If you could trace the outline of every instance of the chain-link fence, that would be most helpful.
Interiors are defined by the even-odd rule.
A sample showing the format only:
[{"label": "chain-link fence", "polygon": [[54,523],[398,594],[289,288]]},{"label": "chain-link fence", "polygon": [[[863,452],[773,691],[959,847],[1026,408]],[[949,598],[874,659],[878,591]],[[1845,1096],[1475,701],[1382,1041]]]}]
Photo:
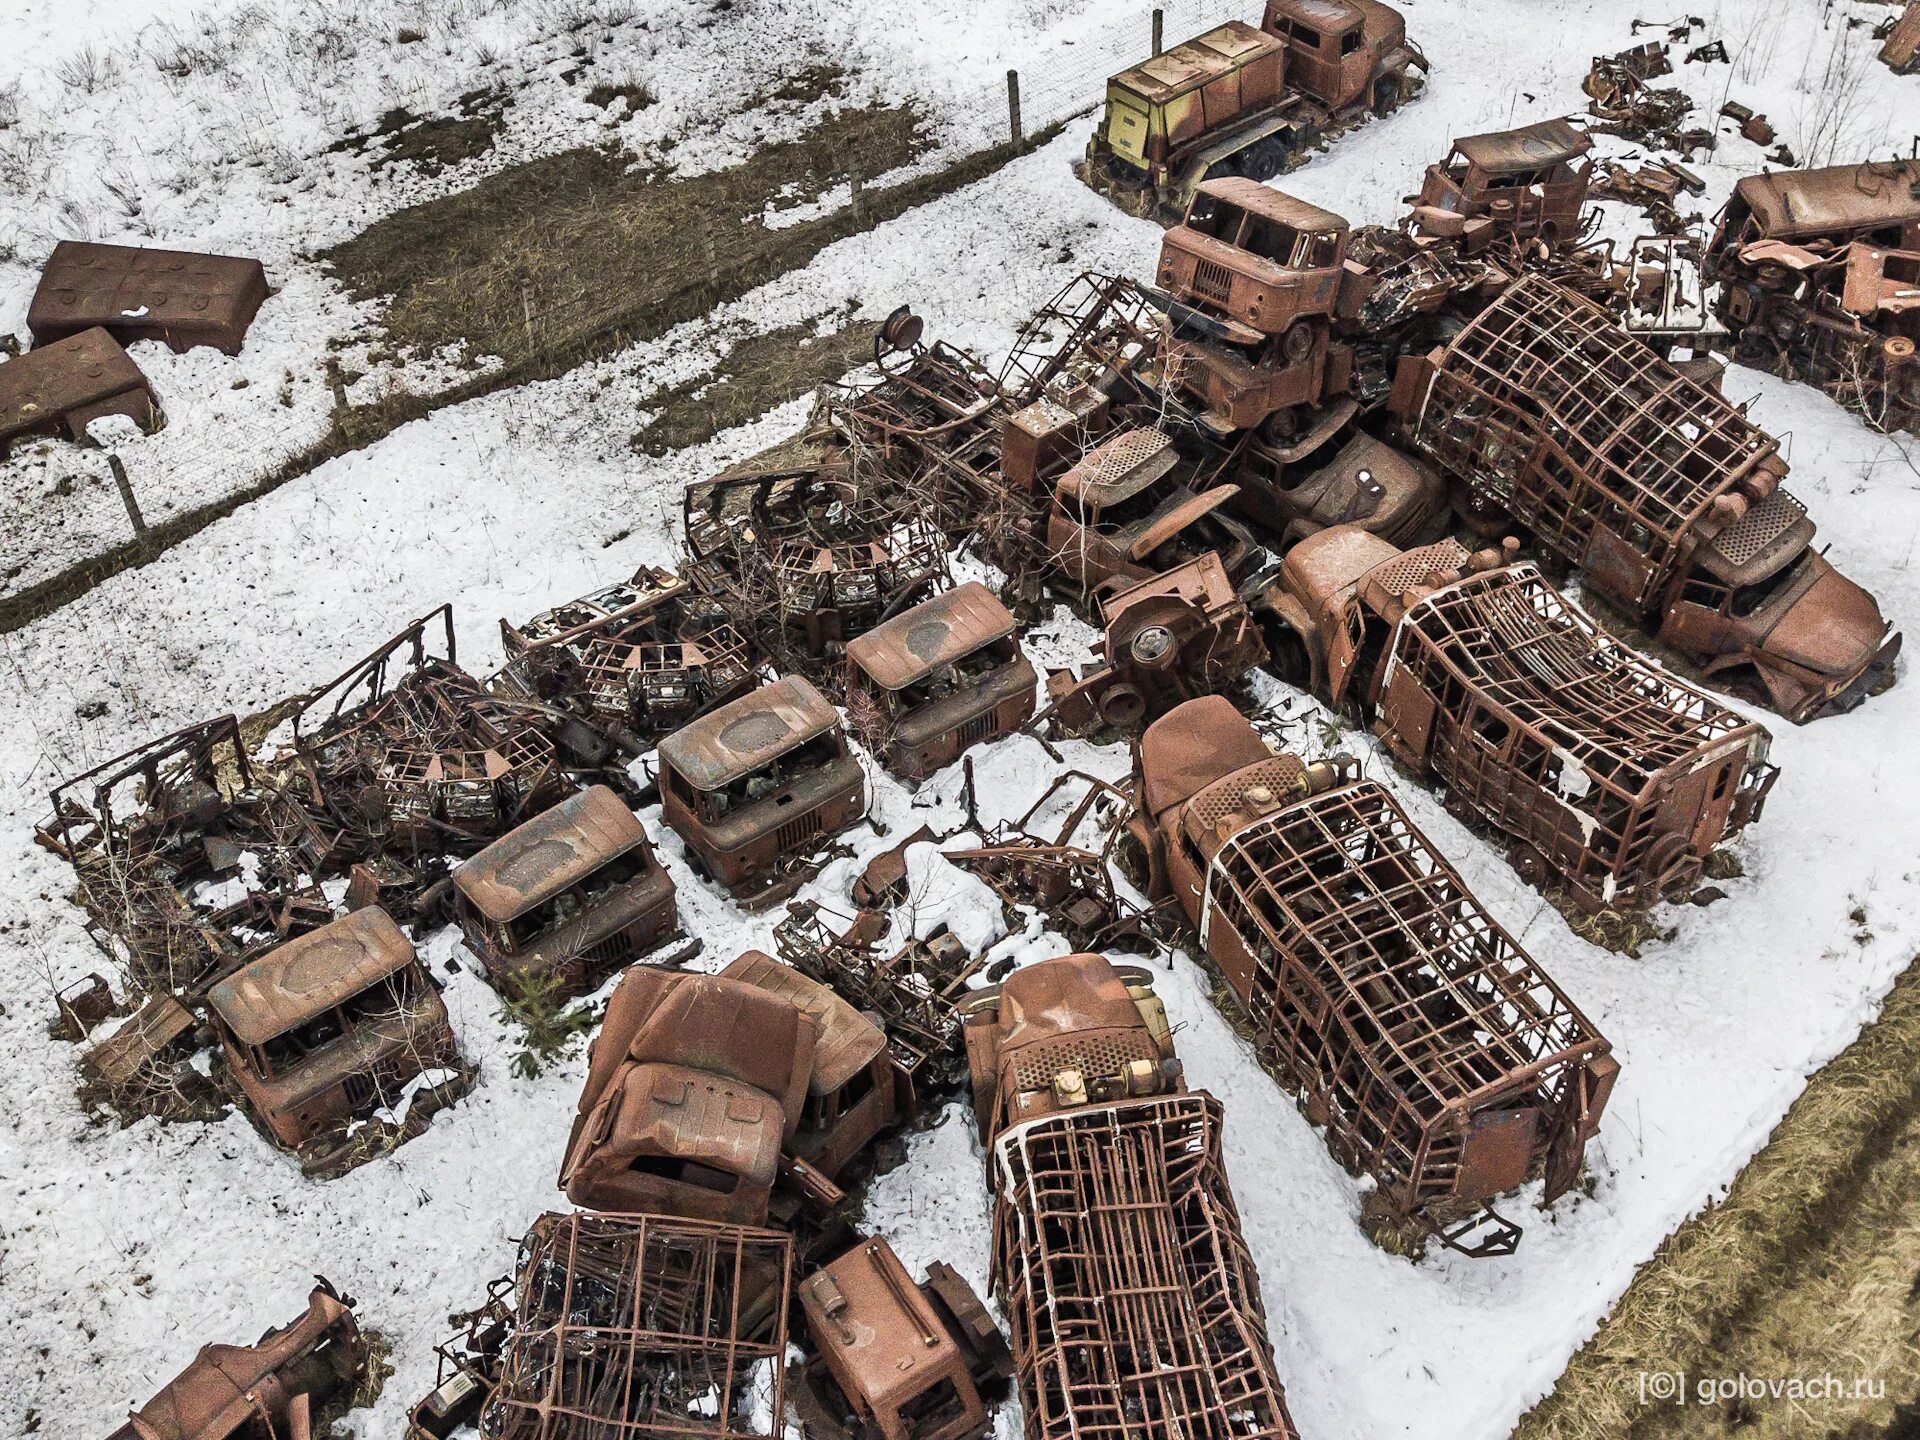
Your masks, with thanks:
[{"label": "chain-link fence", "polygon": [[[0,547],[0,632],[47,613],[120,568],[147,560],[341,448],[365,446],[408,418],[500,388],[549,376],[691,320],[807,262],[821,249],[980,178],[1103,104],[1107,76],[1232,18],[1252,20],[1248,0],[1176,0],[1128,19],[1066,38],[997,82],[920,100],[911,108],[924,145],[916,160],[885,175],[864,175],[858,133],[837,159],[842,179],[825,187],[809,218],[787,225],[741,224],[736,233],[698,236],[629,285],[599,284],[579,293],[550,294],[524,283],[518,293],[518,325],[510,326],[487,365],[430,394],[400,394],[377,406],[357,407],[322,376],[301,377],[298,402],[222,415],[188,399],[167,429],[117,458],[65,447],[37,469],[4,477],[9,516]],[[900,111],[871,111],[873,125],[899,126]]]}]

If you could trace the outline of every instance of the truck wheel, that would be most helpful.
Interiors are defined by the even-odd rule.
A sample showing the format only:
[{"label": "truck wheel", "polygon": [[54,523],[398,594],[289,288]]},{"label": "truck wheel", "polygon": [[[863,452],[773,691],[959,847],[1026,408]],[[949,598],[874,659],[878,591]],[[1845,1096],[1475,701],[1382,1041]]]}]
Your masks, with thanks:
[{"label": "truck wheel", "polygon": [[1399,107],[1401,85],[1399,76],[1388,75],[1382,77],[1375,82],[1372,108],[1375,115],[1384,118]]},{"label": "truck wheel", "polygon": [[1302,690],[1310,690],[1312,682],[1312,670],[1310,656],[1304,641],[1291,627],[1271,621],[1266,628],[1265,637],[1269,654],[1269,662],[1266,668],[1279,679]]}]

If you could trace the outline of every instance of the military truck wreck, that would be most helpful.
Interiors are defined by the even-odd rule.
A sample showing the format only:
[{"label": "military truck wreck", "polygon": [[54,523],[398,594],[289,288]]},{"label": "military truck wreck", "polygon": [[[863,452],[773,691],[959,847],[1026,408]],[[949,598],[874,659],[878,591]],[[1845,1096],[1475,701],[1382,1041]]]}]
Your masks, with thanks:
[{"label": "military truck wreck", "polygon": [[1169,1433],[1204,1440],[1252,1437],[1297,1440],[1275,1367],[1256,1278],[1225,1172],[1221,1143],[1223,1108],[1213,1096],[1186,1090],[1163,1008],[1145,971],[1115,968],[1099,954],[1077,954],[1028,966],[969,999],[964,1033],[993,1201],[993,1273],[1010,1335],[1027,1440],[1060,1440],[1096,1432],[1130,1440]]},{"label": "military truck wreck", "polygon": [[1442,349],[1401,362],[1392,404],[1414,445],[1457,481],[1457,509],[1484,534],[1524,528],[1547,557],[1582,569],[1587,588],[1696,663],[1714,681],[1742,689],[1797,723],[1851,709],[1891,682],[1900,640],[1871,597],[1812,548],[1813,521],[1780,483],[1787,469],[1776,442],[1718,394],[1682,374],[1589,301],[1537,276],[1522,276]]},{"label": "military truck wreck", "polygon": [[1237,1001],[1263,1064],[1325,1131],[1336,1160],[1375,1181],[1376,1219],[1415,1226],[1471,1256],[1512,1253],[1522,1231],[1491,1208],[1494,1199],[1539,1174],[1548,1203],[1572,1188],[1618,1072],[1607,1042],[1483,907],[1381,786],[1355,778],[1349,764],[1272,753],[1248,720],[1217,695],[1188,702],[1148,728],[1136,752],[1135,814],[1128,824],[1128,858],[1150,898],[1176,902]]}]

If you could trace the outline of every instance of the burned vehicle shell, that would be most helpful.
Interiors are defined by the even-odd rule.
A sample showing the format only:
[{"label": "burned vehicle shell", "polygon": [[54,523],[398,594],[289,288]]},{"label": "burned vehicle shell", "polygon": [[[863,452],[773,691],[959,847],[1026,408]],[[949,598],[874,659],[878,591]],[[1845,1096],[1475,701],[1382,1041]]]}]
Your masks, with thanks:
[{"label": "burned vehicle shell", "polygon": [[1236,177],[1201,183],[1182,223],[1162,236],[1157,282],[1173,299],[1226,323],[1232,338],[1247,344],[1284,335],[1297,324],[1327,323],[1333,315],[1340,290],[1349,228],[1344,218],[1252,180]]},{"label": "burned vehicle shell", "polygon": [[264,269],[255,259],[66,240],[58,242],[45,266],[26,319],[38,346],[99,326],[124,345],[143,340],[159,340],[180,353],[204,344],[230,355],[239,354],[246,331],[269,292]]},{"label": "burned vehicle shell", "polygon": [[1012,1369],[1004,1339],[973,1292],[948,1265],[936,1263],[918,1287],[886,1239],[864,1239],[800,1283],[797,1297],[819,1362],[854,1424],[837,1426],[829,1415],[821,1429],[876,1436],[880,1440],[977,1440],[991,1428],[982,1388],[1002,1389]]},{"label": "burned vehicle shell", "polygon": [[891,772],[908,779],[924,779],[971,747],[1011,733],[1033,716],[1037,675],[1019,648],[1014,617],[991,591],[978,582],[970,582],[923,602],[848,643],[847,649],[849,709],[859,715],[862,701],[873,710],[881,741],[873,746]]},{"label": "burned vehicle shell", "polygon": [[1458,240],[1473,254],[1497,239],[1509,242],[1539,240],[1549,251],[1578,239],[1592,170],[1592,140],[1560,118],[1513,130],[1458,138],[1444,161],[1427,168],[1419,195],[1413,198],[1410,222],[1417,234],[1439,240]]},{"label": "burned vehicle shell", "polygon": [[368,1370],[368,1346],[355,1321],[352,1302],[322,1279],[310,1295],[305,1313],[248,1346],[213,1344],[203,1347],[189,1365],[107,1438],[111,1440],[272,1440],[276,1437],[305,1435],[318,1408],[350,1392]]},{"label": "burned vehicle shell", "polygon": [[784,1434],[784,1377],[793,1241],[778,1231],[643,1214],[545,1214],[522,1239],[517,1269],[518,1294],[511,1329],[501,1352],[499,1382],[481,1410],[482,1440],[731,1440]]},{"label": "burned vehicle shell", "polygon": [[537,615],[522,625],[500,622],[507,663],[488,684],[495,692],[539,700],[558,707],[629,756],[644,752],[661,736],[754,687],[760,677],[748,647],[716,599],[695,592],[685,581],[663,569],[643,567],[633,577]]},{"label": "burned vehicle shell", "polygon": [[14,443],[37,436],[63,434],[74,442],[88,443],[88,425],[107,416],[123,416],[148,433],[158,429],[164,417],[145,374],[110,335],[95,327],[0,363],[0,459],[5,459]]},{"label": "burned vehicle shell", "polygon": [[472,1077],[459,1053],[442,999],[406,937],[382,910],[359,910],[283,945],[212,986],[207,999],[229,1066],[261,1128],[288,1149],[301,1150],[309,1170],[325,1169],[350,1142],[339,1131],[379,1109],[405,1109],[407,1130],[420,1128],[433,1111],[463,1094]]},{"label": "burned vehicle shell", "polygon": [[1086,953],[1028,966],[971,999],[965,1033],[993,1189],[993,1274],[1009,1327],[1026,1440],[1060,1440],[1096,1433],[1128,1440],[1171,1434],[1198,1440],[1296,1440],[1267,1336],[1256,1271],[1244,1239],[1222,1158],[1223,1107],[1211,1094],[1185,1091],[1162,1007],[1143,971],[1116,970],[1101,956]]},{"label": "burned vehicle shell", "polygon": [[642,824],[610,788],[594,785],[529,821],[480,852],[453,872],[456,919],[492,984],[507,991],[551,976],[559,981],[559,994],[572,996],[594,989],[610,973],[637,961],[680,931],[674,883],[657,859]]},{"label": "burned vehicle shell", "polygon": [[1182,706],[1148,729],[1137,752],[1137,814],[1129,830],[1147,861],[1149,894],[1177,901],[1244,1011],[1246,1026],[1275,1078],[1297,1095],[1343,1165],[1372,1177],[1391,1216],[1417,1222],[1471,1255],[1512,1253],[1521,1231],[1492,1211],[1490,1202],[1543,1169],[1548,1202],[1572,1187],[1618,1071],[1606,1041],[1486,911],[1382,787],[1351,778],[1344,765],[1271,753],[1249,722],[1220,697],[1205,697]]},{"label": "burned vehicle shell", "polygon": [[817,1034],[801,1121],[790,1139],[787,1149],[832,1181],[881,1134],[897,1125],[912,1108],[911,1087],[891,1059],[884,1030],[825,985],[757,950],[743,953],[720,972],[722,979],[737,980],[789,1001],[814,1024]]},{"label": "burned vehicle shell", "polygon": [[1128,733],[1193,695],[1222,691],[1236,684],[1266,659],[1266,650],[1246,604],[1237,595],[1217,554],[1210,552],[1167,573],[1106,595],[1100,605],[1105,627],[1098,663],[1079,679],[1064,671],[1048,677],[1049,718],[1057,728],[1076,734],[1091,733],[1105,727]]},{"label": "burned vehicle shell", "polygon": [[1353,524],[1400,546],[1418,545],[1438,538],[1450,519],[1446,482],[1433,467],[1357,429],[1324,464],[1297,474],[1285,463],[1263,464],[1256,449],[1238,475],[1240,513],[1277,535],[1281,552],[1329,526]]},{"label": "burned vehicle shell", "polygon": [[1757,818],[1778,771],[1767,762],[1769,734],[1607,635],[1527,564],[1471,575],[1416,599],[1392,633],[1374,726],[1402,763],[1434,774],[1454,803],[1516,838],[1511,855],[1523,875],[1537,883],[1564,882],[1582,908],[1641,906],[1692,888],[1712,850]]},{"label": "burned vehicle shell", "polygon": [[1125,429],[1099,444],[1058,480],[1045,536],[1051,565],[1084,593],[1112,581],[1141,581],[1207,550],[1219,550],[1231,571],[1247,552],[1243,534],[1223,528],[1217,512],[1238,493],[1234,485],[1220,485],[1196,493],[1175,473],[1181,459],[1170,436],[1154,428]]},{"label": "burned vehicle shell", "polygon": [[863,772],[848,748],[838,713],[807,680],[788,676],[721,707],[669,736],[659,747],[662,814],[703,868],[745,903],[764,907],[789,894],[805,878],[805,857],[865,815],[867,799]]},{"label": "burned vehicle shell", "polygon": [[1775,441],[1716,393],[1685,377],[1589,301],[1541,278],[1526,276],[1513,284],[1441,351],[1403,361],[1394,392],[1414,443],[1464,485],[1463,512],[1484,525],[1518,521],[1551,556],[1582,569],[1588,586],[1717,676],[1747,681],[1764,701],[1796,722],[1853,707],[1890,680],[1900,641],[1872,598],[1809,549],[1814,529],[1798,502],[1778,488],[1786,469]]},{"label": "burned vehicle shell", "polygon": [[1732,339],[1733,355],[1742,362],[1789,378],[1806,380],[1885,429],[1913,429],[1920,424],[1920,352],[1920,159],[1763,174],[1742,178],[1720,216],[1703,265],[1708,280],[1717,284],[1713,312]]},{"label": "burned vehicle shell", "polygon": [[659,971],[637,966],[623,974],[589,1054],[589,1071],[563,1161],[561,1184],[574,1204],[595,1209],[637,1211],[750,1224],[764,1224],[783,1149],[792,1142],[802,1121],[819,1038],[818,1026],[789,999],[740,979]]}]

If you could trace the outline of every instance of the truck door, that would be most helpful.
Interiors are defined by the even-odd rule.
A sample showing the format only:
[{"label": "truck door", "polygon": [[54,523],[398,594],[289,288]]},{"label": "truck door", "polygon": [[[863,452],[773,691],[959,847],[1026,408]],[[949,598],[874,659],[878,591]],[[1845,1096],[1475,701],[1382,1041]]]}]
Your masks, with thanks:
[{"label": "truck door", "polygon": [[1361,605],[1355,600],[1349,600],[1335,623],[1324,627],[1327,635],[1327,682],[1330,701],[1337,707],[1344,700],[1364,636],[1364,619]]}]

